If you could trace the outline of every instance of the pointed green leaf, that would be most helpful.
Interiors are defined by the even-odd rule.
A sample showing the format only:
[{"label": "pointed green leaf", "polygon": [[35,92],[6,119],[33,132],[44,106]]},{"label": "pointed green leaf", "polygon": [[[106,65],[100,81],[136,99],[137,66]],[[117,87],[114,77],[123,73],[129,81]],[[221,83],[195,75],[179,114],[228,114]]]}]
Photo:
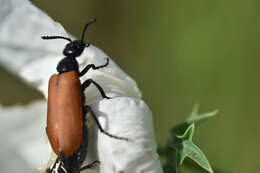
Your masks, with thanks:
[{"label": "pointed green leaf", "polygon": [[173,140],[171,144],[172,147],[175,148],[176,152],[176,170],[179,170],[180,166],[182,165],[185,158],[188,157],[193,160],[199,165],[206,170],[211,173],[213,173],[212,167],[210,166],[209,162],[204,154],[200,149],[200,148],[193,143],[192,140],[193,135],[195,126],[194,124],[191,124],[186,130],[183,135],[176,135]]},{"label": "pointed green leaf", "polygon": [[218,110],[214,110],[214,111],[201,114],[199,112],[199,104],[195,104],[192,111],[190,115],[185,121],[186,123],[190,124],[194,123],[197,124],[202,122],[214,116],[219,112]]},{"label": "pointed green leaf", "polygon": [[193,160],[199,165],[206,170],[211,173],[213,173],[212,167],[211,166],[205,155],[200,149],[200,148],[191,142],[186,142],[184,143],[185,147],[184,146],[185,150],[186,151],[184,151],[187,156],[188,157]]},{"label": "pointed green leaf", "polygon": [[171,135],[173,136],[183,134],[185,131],[191,124],[195,123],[196,125],[216,115],[219,111],[217,110],[212,111],[212,112],[205,113],[201,114],[197,112],[199,112],[199,104],[195,104],[191,113],[188,117],[184,122],[177,125],[171,129]]}]

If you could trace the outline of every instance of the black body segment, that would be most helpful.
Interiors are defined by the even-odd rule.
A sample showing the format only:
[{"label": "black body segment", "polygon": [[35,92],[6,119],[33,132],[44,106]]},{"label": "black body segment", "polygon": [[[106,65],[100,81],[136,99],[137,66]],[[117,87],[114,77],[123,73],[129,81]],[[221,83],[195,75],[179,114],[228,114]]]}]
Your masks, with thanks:
[{"label": "black body segment", "polygon": [[61,73],[72,71],[76,71],[78,74],[78,67],[79,69],[77,61],[73,58],[66,57],[62,59],[58,64],[56,68],[56,70],[60,73]]}]

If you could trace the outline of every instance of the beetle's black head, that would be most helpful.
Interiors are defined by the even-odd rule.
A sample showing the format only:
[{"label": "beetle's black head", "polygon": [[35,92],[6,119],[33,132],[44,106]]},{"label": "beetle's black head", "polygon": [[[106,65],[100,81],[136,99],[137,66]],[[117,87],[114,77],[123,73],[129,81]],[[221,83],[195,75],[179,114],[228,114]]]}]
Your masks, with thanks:
[{"label": "beetle's black head", "polygon": [[63,52],[63,54],[67,57],[72,57],[72,58],[80,56],[84,50],[85,46],[86,48],[86,43],[85,43],[81,40],[77,40],[73,41],[67,44],[64,49]]},{"label": "beetle's black head", "polygon": [[81,40],[75,40],[73,41],[69,38],[61,36],[42,36],[42,39],[64,39],[70,42],[65,47],[63,51],[63,54],[67,57],[75,58],[76,57],[80,56],[84,50],[84,48],[89,46],[89,44],[84,42],[85,33],[89,25],[96,22],[96,20],[94,19],[88,20],[84,27],[83,30],[81,37]]}]

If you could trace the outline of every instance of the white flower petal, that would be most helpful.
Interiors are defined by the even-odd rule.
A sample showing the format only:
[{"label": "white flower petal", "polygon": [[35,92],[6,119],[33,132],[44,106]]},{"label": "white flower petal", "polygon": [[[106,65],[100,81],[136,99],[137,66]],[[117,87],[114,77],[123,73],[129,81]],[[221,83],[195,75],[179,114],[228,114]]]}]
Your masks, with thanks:
[{"label": "white flower petal", "polygon": [[98,151],[98,157],[102,164],[100,166],[100,173],[107,173],[161,173],[162,171],[156,150],[156,144],[154,137],[152,114],[150,110],[144,102],[140,100],[129,97],[117,97],[119,98],[105,99],[96,104],[92,105],[104,129],[111,134],[122,137],[127,137],[130,141],[125,141],[112,138],[107,136],[99,131],[98,132],[98,145],[97,143]]},{"label": "white flower petal", "polygon": [[51,151],[49,144],[44,141],[46,139],[46,135],[43,129],[45,128],[46,102],[41,101],[41,102],[38,101],[33,103],[26,106],[20,106],[4,107],[0,106],[0,134],[2,143],[1,144],[0,153],[1,153],[0,157],[1,163],[0,162],[1,172],[24,172],[33,172],[31,168],[38,168],[45,164],[48,158]]}]

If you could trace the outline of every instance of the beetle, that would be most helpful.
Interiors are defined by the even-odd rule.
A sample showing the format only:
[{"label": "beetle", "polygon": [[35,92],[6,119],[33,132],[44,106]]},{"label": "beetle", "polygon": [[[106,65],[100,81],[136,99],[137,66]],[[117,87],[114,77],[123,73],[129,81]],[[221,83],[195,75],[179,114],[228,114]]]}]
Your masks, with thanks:
[{"label": "beetle", "polygon": [[82,32],[81,39],[73,41],[69,38],[61,36],[42,36],[42,39],[48,40],[51,39],[64,39],[70,42],[65,47],[63,51],[64,58],[59,62],[56,69],[58,73],[51,76],[49,80],[48,91],[47,123],[46,132],[52,148],[57,155],[57,158],[52,167],[47,169],[46,172],[51,173],[55,172],[60,173],[77,173],[85,169],[91,168],[100,161],[95,161],[88,165],[81,167],[84,160],[87,154],[88,137],[87,136],[86,117],[87,113],[91,114],[101,132],[113,138],[124,140],[128,140],[127,138],[115,136],[107,132],[103,129],[94,113],[89,105],[84,105],[85,97],[83,93],[86,88],[92,84],[96,86],[103,98],[110,99],[105,93],[102,87],[92,79],[88,79],[81,84],[79,78],[87,73],[91,69],[95,70],[106,67],[109,63],[109,59],[107,57],[105,65],[96,66],[93,64],[89,64],[81,71],[79,71],[79,67],[76,58],[80,56],[86,47],[89,47],[89,44],[84,42],[85,33],[89,25],[95,23],[96,19],[87,20]]}]

